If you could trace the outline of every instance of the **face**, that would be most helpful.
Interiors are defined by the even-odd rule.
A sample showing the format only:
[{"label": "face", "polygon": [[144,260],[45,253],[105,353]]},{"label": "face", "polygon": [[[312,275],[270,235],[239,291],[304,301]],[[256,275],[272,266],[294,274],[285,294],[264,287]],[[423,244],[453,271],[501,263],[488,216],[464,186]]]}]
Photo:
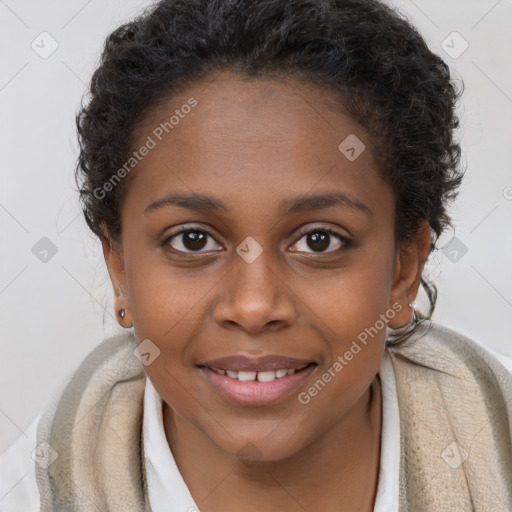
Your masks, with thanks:
[{"label": "face", "polygon": [[[105,257],[116,292],[116,307],[126,308],[125,326],[133,325],[138,344],[146,340],[152,362],[144,368],[170,413],[223,452],[234,455],[250,443],[257,446],[261,459],[278,460],[294,454],[343,420],[365,396],[379,368],[385,344],[385,323],[398,328],[410,319],[409,301],[414,300],[421,271],[417,245],[399,246],[394,239],[395,210],[393,192],[379,174],[366,133],[325,90],[304,82],[243,81],[232,75],[219,73],[210,81],[196,84],[145,119],[138,132],[138,148],[152,139],[154,143],[132,173],[121,210],[122,235],[118,245],[104,242]],[[295,368],[311,363],[306,369],[279,378],[269,370],[273,364],[262,364],[262,381],[242,382],[255,375],[241,373],[237,380],[204,367],[248,369],[238,360],[211,364],[214,359],[243,355],[251,361],[262,356],[290,357]],[[175,113],[172,128],[161,126]],[[347,146],[338,147],[349,136]]]}]

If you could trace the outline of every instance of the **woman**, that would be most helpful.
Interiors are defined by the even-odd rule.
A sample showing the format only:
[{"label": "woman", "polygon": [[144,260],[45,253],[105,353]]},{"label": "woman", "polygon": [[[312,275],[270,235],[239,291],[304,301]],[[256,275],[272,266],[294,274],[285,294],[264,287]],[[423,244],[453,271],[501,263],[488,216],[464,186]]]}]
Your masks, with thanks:
[{"label": "woman", "polygon": [[[461,183],[460,150],[452,135],[459,122],[454,112],[458,94],[445,63],[428,49],[418,32],[390,8],[376,1],[163,1],[109,35],[100,65],[92,77],[90,100],[77,117],[80,151],[77,174],[86,222],[101,242],[114,293],[117,320],[127,333],[109,339],[94,350],[38,420],[33,469],[41,510],[266,510],[418,511],[423,510],[508,510],[512,507],[510,406],[512,376],[495,357],[464,336],[430,321],[436,298],[435,287],[421,276],[426,261],[449,222],[447,207]],[[430,299],[430,311],[423,315],[413,306],[421,283]]]}]

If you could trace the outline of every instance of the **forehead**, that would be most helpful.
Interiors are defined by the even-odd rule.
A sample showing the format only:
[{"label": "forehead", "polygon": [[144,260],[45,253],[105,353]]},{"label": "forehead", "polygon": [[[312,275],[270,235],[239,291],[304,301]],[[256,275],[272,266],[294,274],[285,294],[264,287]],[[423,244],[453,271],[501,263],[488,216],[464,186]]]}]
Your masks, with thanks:
[{"label": "forehead", "polygon": [[390,191],[381,177],[372,154],[369,137],[365,130],[349,116],[343,104],[330,90],[296,79],[283,81],[255,79],[245,80],[228,73],[216,73],[208,81],[197,82],[147,114],[137,130],[136,150],[151,138],[152,147],[137,165],[127,197],[136,189],[138,202],[146,202],[175,191],[213,194],[229,205],[250,198],[269,207],[271,201],[278,209],[284,198],[321,189],[337,189],[364,202],[383,203]]}]

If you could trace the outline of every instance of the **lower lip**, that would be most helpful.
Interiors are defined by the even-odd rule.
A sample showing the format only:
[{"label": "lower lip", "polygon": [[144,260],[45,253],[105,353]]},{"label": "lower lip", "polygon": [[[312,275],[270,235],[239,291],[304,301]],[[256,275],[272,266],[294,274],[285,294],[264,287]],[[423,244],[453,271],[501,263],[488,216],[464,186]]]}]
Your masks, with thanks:
[{"label": "lower lip", "polygon": [[276,402],[299,388],[305,380],[317,367],[317,365],[311,365],[302,370],[281,378],[277,378],[270,382],[248,381],[241,381],[229,377],[225,375],[221,375],[207,367],[200,367],[201,371],[211,385],[232,401],[241,405],[264,405]]}]

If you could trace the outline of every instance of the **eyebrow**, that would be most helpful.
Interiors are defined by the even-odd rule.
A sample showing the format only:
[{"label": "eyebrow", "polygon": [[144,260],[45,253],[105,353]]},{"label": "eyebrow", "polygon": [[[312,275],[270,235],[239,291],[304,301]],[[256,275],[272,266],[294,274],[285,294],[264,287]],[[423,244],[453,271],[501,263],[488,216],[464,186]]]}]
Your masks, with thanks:
[{"label": "eyebrow", "polygon": [[[338,206],[358,210],[364,213],[370,218],[373,214],[370,208],[366,204],[355,198],[349,197],[346,193],[339,191],[329,191],[319,194],[309,194],[285,199],[280,202],[279,207],[280,214],[284,216],[303,212],[323,209]],[[166,206],[173,205],[192,210],[202,212],[229,212],[230,208],[217,198],[204,194],[193,193],[189,194],[173,194],[153,202],[146,207],[144,214],[154,211]]]}]

